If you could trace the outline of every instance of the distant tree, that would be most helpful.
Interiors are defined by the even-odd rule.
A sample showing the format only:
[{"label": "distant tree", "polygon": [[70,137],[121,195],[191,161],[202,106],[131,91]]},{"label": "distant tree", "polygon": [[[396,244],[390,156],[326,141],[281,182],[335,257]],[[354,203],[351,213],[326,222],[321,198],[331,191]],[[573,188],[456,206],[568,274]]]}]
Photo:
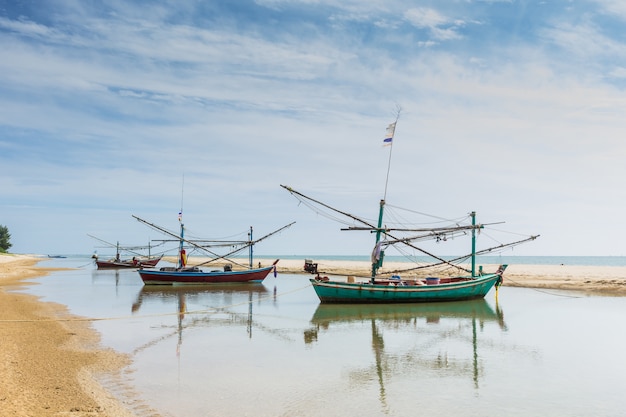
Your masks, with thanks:
[{"label": "distant tree", "polygon": [[5,253],[9,250],[8,249],[13,245],[10,242],[11,235],[10,234],[7,227],[5,226],[0,225],[0,252]]}]

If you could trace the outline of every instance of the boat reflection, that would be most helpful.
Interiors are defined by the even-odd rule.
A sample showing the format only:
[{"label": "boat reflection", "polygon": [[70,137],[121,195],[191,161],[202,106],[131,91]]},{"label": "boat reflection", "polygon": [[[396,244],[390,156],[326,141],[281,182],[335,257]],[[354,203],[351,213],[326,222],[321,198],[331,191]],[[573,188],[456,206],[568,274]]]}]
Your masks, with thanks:
[{"label": "boat reflection", "polygon": [[[253,312],[254,296],[259,299],[270,293],[262,283],[246,283],[240,284],[186,285],[182,286],[142,286],[131,307],[132,314],[137,313],[148,304],[158,305],[158,311],[163,311],[163,304],[171,305],[173,311],[177,316],[177,324],[176,333],[178,337],[177,354],[181,351],[183,329],[206,324],[218,324],[222,321],[227,325],[244,322],[250,339],[252,336]],[[241,313],[230,312],[230,308],[241,305],[245,304],[249,307],[244,319]]]},{"label": "boat reflection", "polygon": [[113,288],[116,295],[124,292],[122,288],[126,285],[130,284],[135,285],[137,278],[136,270],[126,269],[100,269],[94,268],[91,272],[92,284],[93,284],[109,288],[109,284],[113,282],[114,284]]},{"label": "boat reflection", "polygon": [[220,303],[228,303],[239,302],[245,297],[249,298],[254,294],[262,295],[268,292],[267,288],[260,283],[247,283],[243,284],[216,284],[206,285],[162,286],[156,285],[142,286],[131,309],[134,312],[138,311],[144,302],[176,303],[182,299],[186,302],[197,302],[202,304],[221,305]]},{"label": "boat reflection", "polygon": [[495,322],[504,329],[505,325],[502,311],[497,302],[494,309],[485,299],[440,303],[387,304],[320,304],[312,317],[311,321],[316,327],[327,328],[334,323],[374,319],[385,322],[401,322],[422,319],[428,323],[437,323],[443,318],[476,319]]},{"label": "boat reflection", "polygon": [[[497,302],[494,308],[484,299],[475,300],[445,303],[363,305],[355,304],[320,304],[310,321],[313,326],[304,332],[305,343],[313,345],[326,332],[330,338],[333,333],[350,331],[349,329],[364,328],[358,324],[371,326],[371,348],[375,359],[372,365],[350,370],[351,380],[364,385],[376,380],[378,384],[379,398],[384,414],[390,413],[384,383],[390,379],[434,373],[437,377],[470,375],[474,386],[478,390],[481,371],[479,348],[494,348],[494,342],[479,343],[479,336],[489,325],[499,332],[507,330],[502,310]],[[392,339],[391,348],[386,348],[385,337]]]},{"label": "boat reflection", "polygon": [[[92,278],[92,282],[95,283],[100,281],[104,281],[108,282],[114,276],[115,286],[118,287],[120,280],[120,269],[108,269],[103,270],[93,269],[91,273]],[[128,271],[123,271],[126,272]]]}]

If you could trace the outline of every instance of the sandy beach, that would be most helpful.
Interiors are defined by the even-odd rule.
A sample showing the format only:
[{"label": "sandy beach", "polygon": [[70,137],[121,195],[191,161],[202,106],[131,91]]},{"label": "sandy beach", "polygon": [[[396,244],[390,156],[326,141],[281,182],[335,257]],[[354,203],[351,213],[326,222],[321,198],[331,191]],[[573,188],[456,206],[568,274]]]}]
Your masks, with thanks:
[{"label": "sandy beach", "polygon": [[[45,275],[54,270],[36,267],[41,258],[24,255],[0,255],[0,375],[0,408],[3,416],[35,417],[44,416],[72,416],[129,417],[138,415],[128,405],[119,401],[106,389],[117,384],[123,386],[122,370],[130,358],[99,346],[99,334],[91,328],[89,321],[70,316],[63,305],[41,302],[36,297],[13,291],[28,283],[30,278]],[[597,267],[558,265],[511,265],[504,276],[504,285],[549,290],[568,290],[604,296],[626,296],[626,267]],[[357,262],[316,260],[320,274],[325,275],[368,277],[369,262]],[[303,260],[280,260],[277,269],[278,273],[303,273]],[[391,263],[385,264],[385,271],[399,269],[404,265]],[[263,265],[270,265],[275,259],[256,259]],[[103,387],[97,380],[106,374],[107,387]],[[191,264],[205,262],[203,258],[190,258]],[[486,271],[496,270],[497,265],[484,265]],[[247,260],[237,260],[238,263],[245,264]],[[418,276],[413,271],[406,276]],[[159,416],[151,411],[151,416]],[[209,264],[217,267],[221,264]]]},{"label": "sandy beach", "polygon": [[115,381],[124,365],[128,363],[128,358],[109,350],[98,347],[99,337],[86,321],[77,320],[68,315],[65,306],[40,302],[36,297],[12,292],[27,283],[29,278],[45,275],[54,270],[36,267],[41,258],[21,255],[0,255],[0,355],[0,415],[5,416],[29,417],[64,416],[89,417],[129,417],[134,415],[103,388],[94,377],[106,373],[111,381]]}]

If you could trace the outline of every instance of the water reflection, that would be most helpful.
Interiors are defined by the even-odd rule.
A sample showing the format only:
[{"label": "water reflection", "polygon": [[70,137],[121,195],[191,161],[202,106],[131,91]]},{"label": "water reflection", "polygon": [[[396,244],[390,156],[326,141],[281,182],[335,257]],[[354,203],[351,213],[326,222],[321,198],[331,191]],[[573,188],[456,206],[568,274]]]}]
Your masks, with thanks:
[{"label": "water reflection", "polygon": [[[304,332],[305,343],[312,345],[316,343],[321,335],[325,333],[330,334],[343,328],[352,327],[357,323],[370,324],[371,347],[374,360],[372,365],[351,370],[351,377],[355,383],[367,383],[374,380],[378,384],[379,400],[384,414],[390,413],[387,401],[386,380],[402,374],[407,375],[418,375],[426,370],[441,373],[450,372],[455,375],[466,375],[472,378],[474,388],[478,390],[481,372],[479,351],[479,335],[487,325],[492,325],[501,332],[507,330],[503,312],[496,300],[495,309],[483,299],[468,301],[447,303],[364,305],[344,305],[320,304],[310,321],[313,326]],[[406,334],[415,336],[411,343],[397,344],[398,335],[403,338]],[[385,338],[386,334],[394,339],[393,349],[386,349]],[[459,344],[469,346],[470,349],[459,348]],[[464,351],[466,358],[457,353]],[[490,343],[480,347],[489,348]],[[398,351],[399,345],[403,351]]]},{"label": "water reflection", "polygon": [[[142,286],[131,306],[132,313],[136,314],[148,305],[154,304],[158,311],[163,312],[163,304],[167,305],[165,311],[171,307],[171,311],[177,315],[177,324],[176,333],[178,337],[177,354],[179,354],[183,339],[183,329],[204,325],[235,325],[243,323],[250,338],[252,338],[254,298],[260,299],[268,295],[268,290],[260,283],[247,283],[243,284],[224,284],[189,286]],[[230,310],[247,304],[247,314],[238,313]],[[145,347],[155,342],[151,341]]]},{"label": "water reflection", "polygon": [[[102,270],[94,269],[91,273],[92,279],[92,283],[107,282],[114,278],[116,288],[120,282],[120,270],[114,269],[106,270]],[[123,271],[127,273],[131,271]],[[132,272],[136,273],[134,270]]]}]

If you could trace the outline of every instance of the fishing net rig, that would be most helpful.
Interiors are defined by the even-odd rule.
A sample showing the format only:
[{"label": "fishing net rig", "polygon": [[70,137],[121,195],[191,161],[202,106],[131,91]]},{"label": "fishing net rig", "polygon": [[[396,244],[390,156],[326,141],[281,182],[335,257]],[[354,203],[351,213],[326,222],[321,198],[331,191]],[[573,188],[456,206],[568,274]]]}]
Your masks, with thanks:
[{"label": "fishing net rig", "polygon": [[[341,231],[368,231],[372,233],[381,233],[381,239],[372,253],[389,248],[393,248],[402,256],[416,265],[410,268],[397,269],[389,271],[380,271],[381,275],[394,274],[432,268],[461,270],[465,272],[472,272],[468,268],[462,265],[474,255],[496,254],[537,238],[539,235],[530,236],[516,234],[525,238],[503,244],[484,230],[489,227],[504,222],[472,224],[468,221],[476,214],[472,213],[453,219],[449,219],[391,205],[386,205],[385,200],[381,200],[381,204],[388,208],[386,225],[382,227],[375,226],[375,221],[340,210],[320,201],[301,193],[286,185],[280,186],[291,193],[299,202],[317,214],[345,226]],[[430,251],[416,245],[416,242],[425,241],[445,242],[460,236],[465,236],[472,232],[476,232],[487,236],[496,243],[494,246],[465,255],[447,259],[434,254]],[[418,214],[429,218],[429,223],[410,223],[404,213]],[[416,260],[416,256],[425,256],[435,261],[424,263]],[[510,233],[502,230],[492,229],[501,232]]]},{"label": "fishing net rig", "polygon": [[[211,256],[212,258],[196,265],[199,266],[210,264],[218,260],[223,260],[244,267],[245,266],[230,258],[242,251],[292,226],[296,222],[292,222],[274,231],[254,240],[251,239],[251,232],[250,239],[245,241],[228,241],[218,242],[214,240],[193,240],[185,238],[182,234],[177,234],[174,232],[143,219],[133,215],[131,216],[138,221],[174,239],[167,239],[163,241],[182,242],[193,248],[203,252]],[[211,249],[215,247],[236,247],[234,249],[225,254],[219,254]],[[181,233],[184,228],[181,220]],[[209,244],[206,242],[212,242]]]}]

